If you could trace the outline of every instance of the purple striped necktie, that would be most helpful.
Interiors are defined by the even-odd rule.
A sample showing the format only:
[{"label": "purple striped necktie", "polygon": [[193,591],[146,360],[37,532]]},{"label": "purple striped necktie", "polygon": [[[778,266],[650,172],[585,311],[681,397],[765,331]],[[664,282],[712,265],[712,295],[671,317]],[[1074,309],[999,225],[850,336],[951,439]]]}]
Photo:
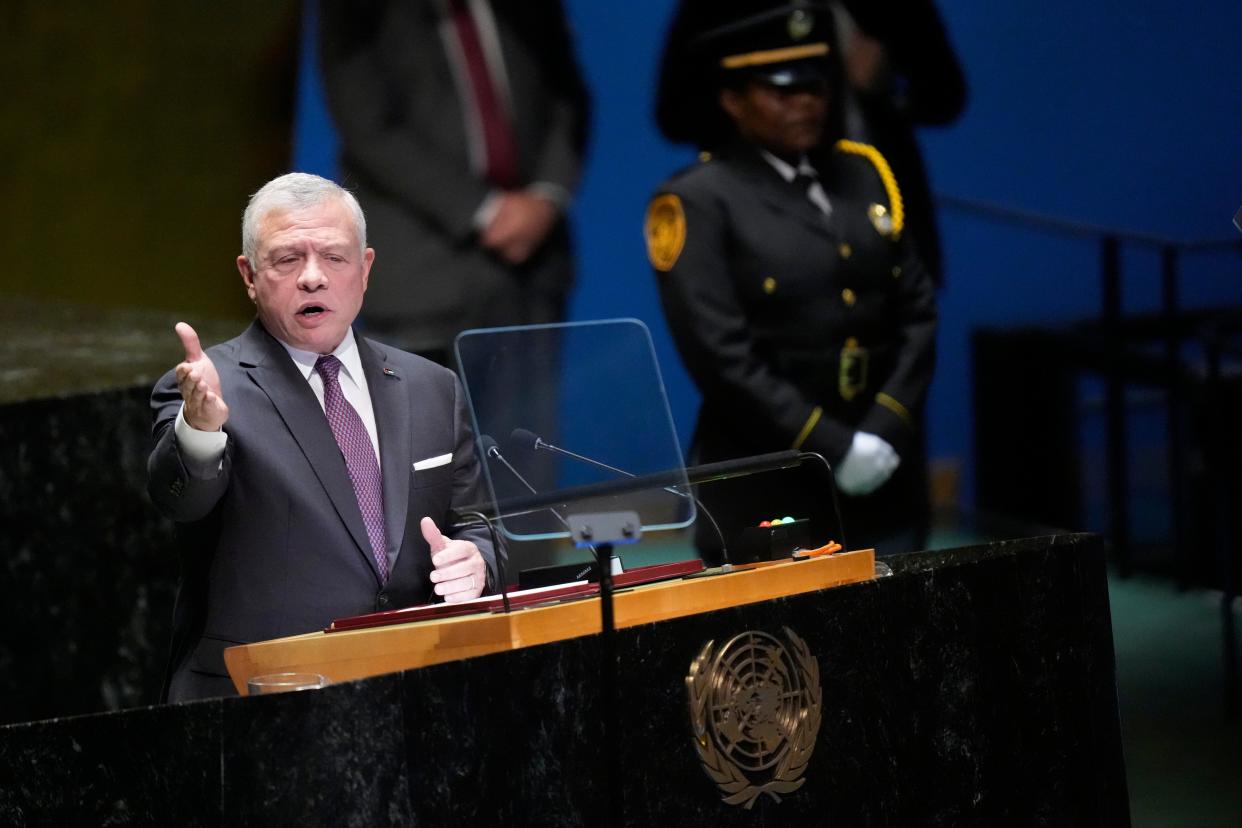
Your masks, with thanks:
[{"label": "purple striped necktie", "polygon": [[338,379],[342,364],[334,355],[319,356],[314,368],[324,380],[324,403],[326,415],[336,441],[343,455],[382,581],[388,580],[387,543],[382,494],[382,480],[375,450],[361,417],[344,396]]}]

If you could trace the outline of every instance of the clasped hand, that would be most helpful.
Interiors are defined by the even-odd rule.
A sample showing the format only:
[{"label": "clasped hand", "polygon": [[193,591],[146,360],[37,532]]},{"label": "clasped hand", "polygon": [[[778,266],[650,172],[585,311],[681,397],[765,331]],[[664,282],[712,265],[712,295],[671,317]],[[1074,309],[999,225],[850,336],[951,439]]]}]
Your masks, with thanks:
[{"label": "clasped hand", "polygon": [[489,226],[481,233],[480,242],[484,247],[494,252],[511,265],[520,265],[526,262],[541,246],[554,226],[558,216],[558,209],[555,204],[543,197],[527,191],[509,191],[501,195],[499,207]]}]

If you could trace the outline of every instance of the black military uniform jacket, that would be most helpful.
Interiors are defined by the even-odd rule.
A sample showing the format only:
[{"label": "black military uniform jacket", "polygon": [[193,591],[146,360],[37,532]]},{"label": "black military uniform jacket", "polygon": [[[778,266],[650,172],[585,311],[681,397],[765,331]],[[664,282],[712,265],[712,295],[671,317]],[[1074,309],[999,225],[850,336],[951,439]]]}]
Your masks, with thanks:
[{"label": "black military uniform jacket", "polygon": [[835,466],[845,455],[857,430],[873,433],[888,441],[903,459],[895,476],[868,498],[846,498],[846,524],[861,531],[873,520],[896,526],[925,519],[927,494],[920,419],[933,368],[936,316],[933,284],[908,241],[901,237],[902,209],[899,191],[882,157],[870,146],[842,141],[815,163],[833,209],[827,217],[805,196],[805,186],[785,181],[753,146],[736,146],[671,178],[657,193],[648,211],[647,240],[668,323],[684,362],[704,396],[692,452],[697,463],[792,448],[818,452]]}]

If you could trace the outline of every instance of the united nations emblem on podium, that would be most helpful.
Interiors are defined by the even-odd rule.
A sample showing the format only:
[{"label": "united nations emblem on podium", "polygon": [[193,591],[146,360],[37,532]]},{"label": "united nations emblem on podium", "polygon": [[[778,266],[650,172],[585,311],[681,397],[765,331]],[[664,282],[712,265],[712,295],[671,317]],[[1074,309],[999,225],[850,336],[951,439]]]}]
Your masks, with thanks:
[{"label": "united nations emblem on podium", "polygon": [[782,796],[801,788],[820,728],[822,700],[818,664],[805,642],[787,627],[783,627],[784,641],[765,632],[749,631],[736,636],[717,649],[713,640],[705,644],[691,665],[686,680],[695,749],[708,776],[719,787],[724,803],[751,808],[764,793],[780,803]]}]

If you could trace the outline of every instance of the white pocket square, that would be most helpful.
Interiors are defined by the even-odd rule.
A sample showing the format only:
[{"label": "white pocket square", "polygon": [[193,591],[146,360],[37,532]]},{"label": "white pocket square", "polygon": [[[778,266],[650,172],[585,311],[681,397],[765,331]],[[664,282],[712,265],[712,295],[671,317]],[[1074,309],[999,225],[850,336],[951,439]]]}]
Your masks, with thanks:
[{"label": "white pocket square", "polygon": [[451,453],[435,456],[413,463],[413,471],[419,471],[434,468],[447,464],[451,461],[452,457]]}]

